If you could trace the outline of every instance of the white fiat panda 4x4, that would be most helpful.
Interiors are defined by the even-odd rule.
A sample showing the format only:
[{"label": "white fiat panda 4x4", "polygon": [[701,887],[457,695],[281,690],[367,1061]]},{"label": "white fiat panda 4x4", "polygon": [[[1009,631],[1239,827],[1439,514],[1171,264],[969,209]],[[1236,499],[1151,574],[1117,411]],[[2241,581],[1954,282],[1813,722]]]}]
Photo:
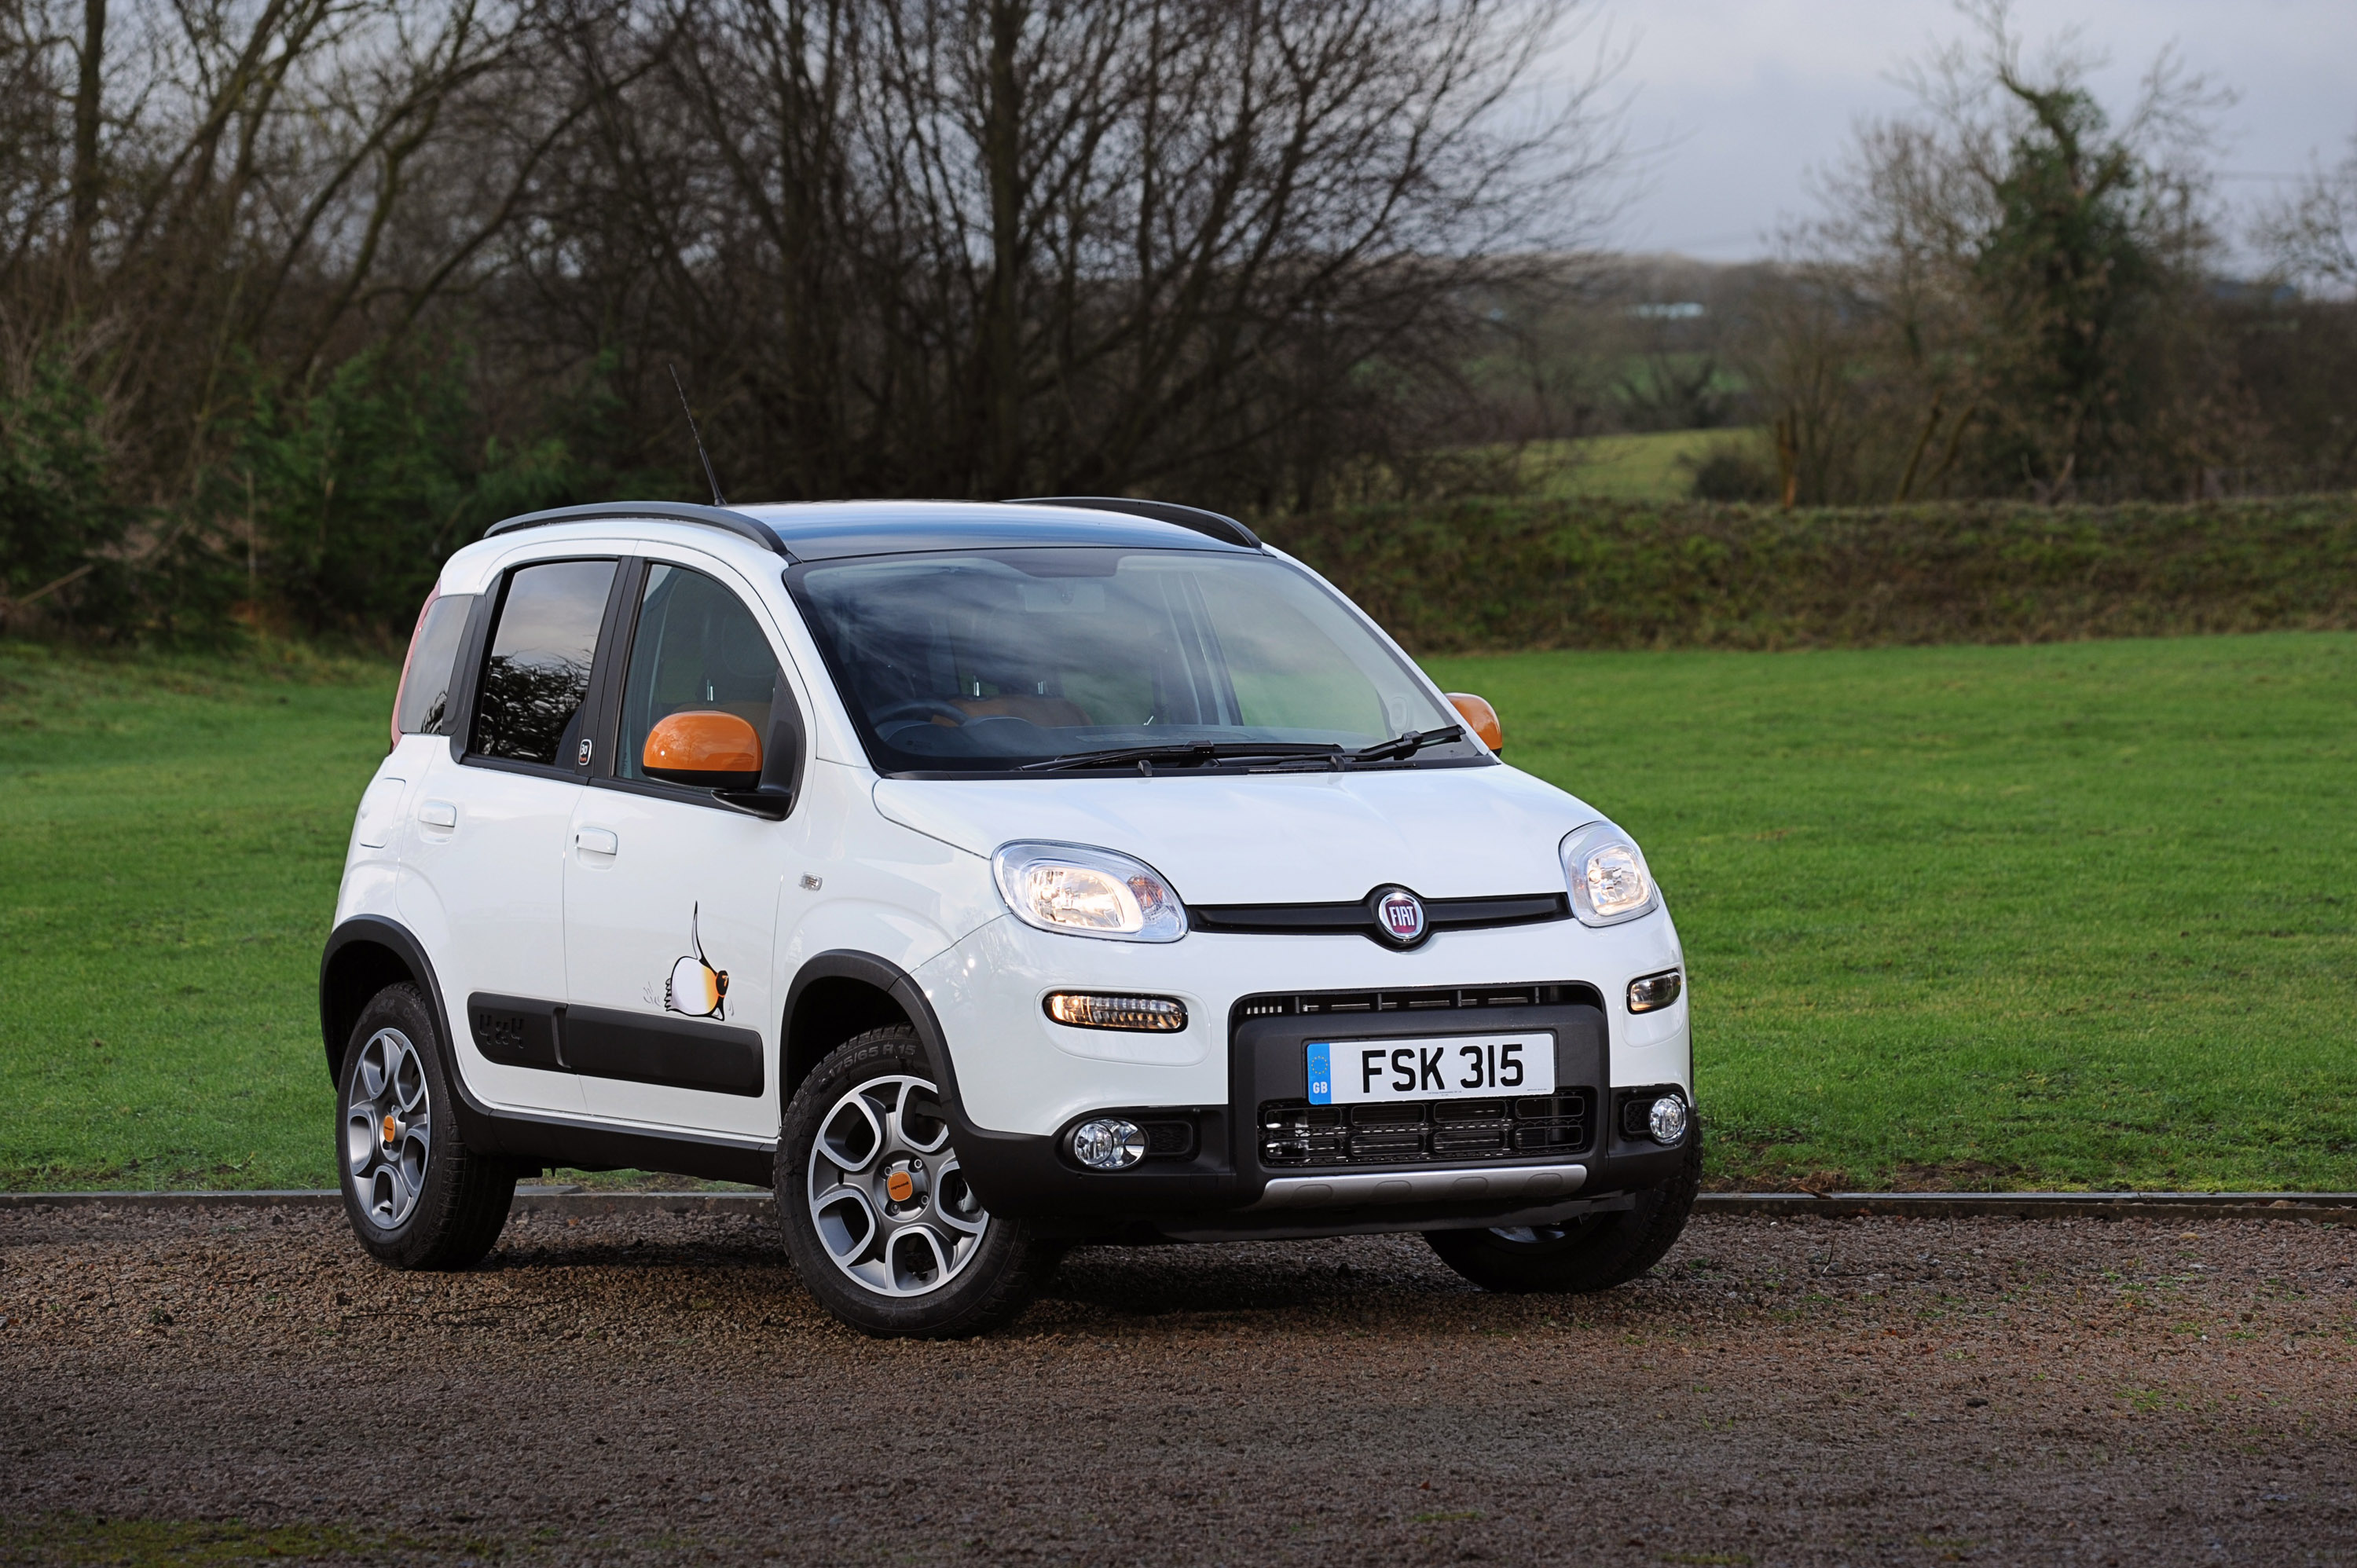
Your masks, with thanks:
[{"label": "white fiat panda 4x4", "polygon": [[385,759],[361,800],[319,984],[326,1056],[338,1095],[343,1196],[361,1245],[397,1268],[461,1268],[494,1245],[520,1176],[548,1167],[640,1169],[770,1185],[799,1277],[843,1321],[877,1335],[969,1334],[1017,1311],[1068,1245],[1420,1231],[1448,1265],[1491,1289],[1588,1292],[1632,1279],[1664,1254],[1686,1219],[1700,1174],[1680,944],[1639,847],[1597,810],[1499,760],[1496,718],[1479,698],[1441,693],[1379,628],[1319,577],[1225,516],[1159,502],[1064,498],[1028,502],[582,506],[510,519],[447,560],[411,641]]}]

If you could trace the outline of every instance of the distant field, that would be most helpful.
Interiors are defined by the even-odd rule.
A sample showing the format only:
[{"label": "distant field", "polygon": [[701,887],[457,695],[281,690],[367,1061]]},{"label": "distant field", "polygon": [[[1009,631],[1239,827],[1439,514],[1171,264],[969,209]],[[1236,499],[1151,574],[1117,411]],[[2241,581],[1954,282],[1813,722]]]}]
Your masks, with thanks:
[{"label": "distant field", "polygon": [[1695,466],[1715,449],[1757,442],[1757,431],[1745,429],[1674,431],[1598,436],[1581,440],[1535,443],[1524,454],[1525,473],[1538,495],[1548,498],[1596,497],[1627,500],[1671,500],[1689,496]]},{"label": "distant field", "polygon": [[[1714,1133],[1714,1183],[2357,1188],[2357,636],[2330,633],[2056,645],[1799,653],[1547,653],[1433,660],[1445,684],[1490,695],[1504,715],[1511,760],[1565,784],[1640,834],[1670,895],[1695,977],[1701,1098]],[[0,642],[0,1187],[327,1186],[332,1102],[317,1041],[313,983],[355,799],[381,751],[393,672],[386,666],[92,660]]]}]

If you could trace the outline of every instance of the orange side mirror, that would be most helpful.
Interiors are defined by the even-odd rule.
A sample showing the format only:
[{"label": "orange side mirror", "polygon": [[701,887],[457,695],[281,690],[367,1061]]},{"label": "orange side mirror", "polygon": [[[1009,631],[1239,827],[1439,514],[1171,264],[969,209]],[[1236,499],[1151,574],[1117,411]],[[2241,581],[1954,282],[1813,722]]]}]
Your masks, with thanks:
[{"label": "orange side mirror", "polygon": [[685,711],[670,714],[652,726],[641,749],[641,766],[649,776],[670,782],[709,789],[748,790],[759,787],[762,765],[760,742],[751,724],[737,714],[716,711]]},{"label": "orange side mirror", "polygon": [[1471,693],[1446,693],[1448,701],[1476,736],[1493,752],[1502,752],[1502,733],[1497,714],[1491,703],[1480,696]]}]

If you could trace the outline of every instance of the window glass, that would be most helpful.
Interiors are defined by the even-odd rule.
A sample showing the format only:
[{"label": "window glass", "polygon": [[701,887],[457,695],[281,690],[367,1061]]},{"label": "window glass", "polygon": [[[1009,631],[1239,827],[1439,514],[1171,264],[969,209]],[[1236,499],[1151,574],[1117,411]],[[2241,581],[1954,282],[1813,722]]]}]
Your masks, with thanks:
[{"label": "window glass", "polygon": [[400,694],[397,727],[403,734],[447,734],[448,697],[462,636],[477,596],[437,596],[427,607],[414,634]]},{"label": "window glass", "polygon": [[770,745],[772,704],[780,683],[780,669],[759,621],[737,595],[708,575],[676,566],[654,563],[649,568],[625,684],[620,740],[615,772],[626,779],[645,779],[641,754],[649,732],[662,718],[685,711],[720,711],[746,719],[764,749]]},{"label": "window glass", "polygon": [[567,561],[527,566],[511,575],[482,676],[471,750],[486,757],[569,767],[575,764],[585,719],[581,711],[588,688],[599,630],[616,566],[612,561]]},{"label": "window glass", "polygon": [[[881,770],[1000,770],[1043,759],[1145,746],[1352,748],[1456,724],[1408,668],[1330,593],[1304,573],[1267,556],[1075,548],[869,558],[797,568],[791,580]],[[1417,751],[1417,763],[1459,761],[1480,754],[1458,741]]]}]

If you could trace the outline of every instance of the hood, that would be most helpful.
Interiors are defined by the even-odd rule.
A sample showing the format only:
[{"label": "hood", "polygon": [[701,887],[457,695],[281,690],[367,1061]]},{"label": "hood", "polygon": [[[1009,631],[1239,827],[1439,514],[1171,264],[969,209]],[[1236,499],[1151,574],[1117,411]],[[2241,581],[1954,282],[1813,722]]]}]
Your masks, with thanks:
[{"label": "hood", "polygon": [[873,787],[876,806],[886,818],[981,856],[1017,839],[1059,842],[1111,849],[1148,862],[1190,903],[1336,902],[1358,899],[1378,886],[1396,882],[1428,898],[1561,892],[1560,840],[1600,815],[1561,789],[1507,766],[1349,772],[957,780],[881,779]]}]

